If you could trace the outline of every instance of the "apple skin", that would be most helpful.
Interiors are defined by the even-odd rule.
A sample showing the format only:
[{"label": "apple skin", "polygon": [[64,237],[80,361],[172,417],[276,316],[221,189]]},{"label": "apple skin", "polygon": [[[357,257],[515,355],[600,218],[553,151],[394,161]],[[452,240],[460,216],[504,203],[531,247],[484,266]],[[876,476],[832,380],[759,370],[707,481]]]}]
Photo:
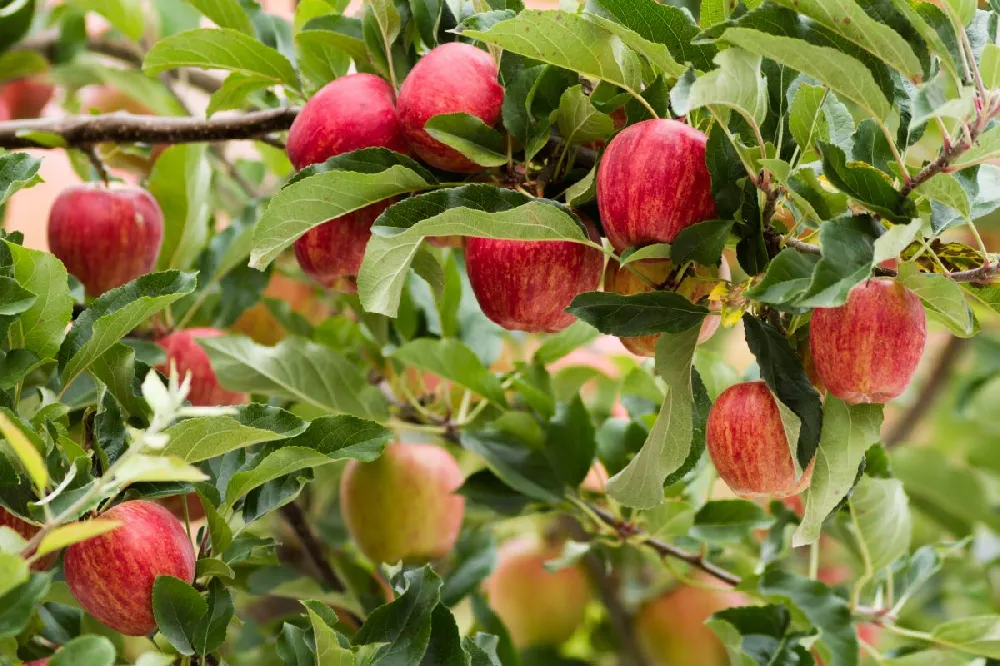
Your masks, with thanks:
[{"label": "apple skin", "polygon": [[38,77],[24,77],[5,83],[0,89],[0,98],[5,100],[10,110],[12,119],[25,119],[38,118],[53,96],[55,86]]},{"label": "apple skin", "polygon": [[188,399],[193,406],[228,406],[244,404],[249,401],[249,396],[244,393],[229,391],[221,386],[212,368],[209,356],[196,340],[200,338],[222,337],[226,332],[217,329],[209,328],[194,328],[176,331],[158,340],[157,344],[166,351],[167,357],[166,362],[155,368],[169,378],[171,360],[175,365],[182,382],[186,374],[191,372],[191,384]]},{"label": "apple skin", "polygon": [[12,113],[9,107],[5,101],[0,97],[0,122],[8,121],[12,119]]},{"label": "apple skin", "polygon": [[[606,292],[628,295],[655,291],[653,287],[642,280],[633,270],[639,271],[655,284],[663,284],[669,277],[673,267],[669,259],[648,259],[633,263],[633,269],[623,268],[614,260],[609,261],[604,278],[604,288]],[[729,280],[731,275],[728,263],[723,258],[719,268],[698,266],[694,276],[683,279],[675,291],[696,303],[708,297],[716,283],[707,281],[702,278]],[[659,335],[620,338],[623,345],[631,352],[639,356],[651,357],[655,356],[655,348]],[[720,316],[710,315],[703,321],[698,339],[698,345],[707,341],[717,332],[721,324]]]},{"label": "apple skin", "polygon": [[474,173],[483,171],[484,167],[474,163],[457,151],[432,138],[424,128],[428,120],[435,115],[454,113],[466,113],[477,117],[488,126],[494,126],[500,118],[505,89],[497,82],[498,68],[490,54],[470,44],[451,42],[435,48],[421,58],[407,76],[400,88],[398,99],[399,118],[408,141],[414,152],[427,163],[437,168],[457,173]]},{"label": "apple skin", "polygon": [[647,601],[638,609],[635,619],[635,629],[638,642],[651,661],[651,666],[724,666],[728,663],[725,648],[713,631],[703,623],[713,614],[731,607],[745,605],[748,601],[739,593],[707,590],[687,585],[682,585],[660,596]]},{"label": "apple skin", "polygon": [[363,463],[353,460],[349,462],[341,479],[340,493],[341,509],[348,531],[362,553],[375,563],[423,563],[446,555],[455,545],[463,519],[465,499],[454,492],[464,483],[464,477],[454,458],[441,447],[423,444],[390,444],[379,458],[371,462]]},{"label": "apple skin", "polygon": [[381,201],[337,218],[325,222],[311,229],[294,243],[295,256],[304,273],[319,284],[343,293],[357,293],[356,278],[363,260],[367,243],[371,236],[371,228],[375,221],[396,199]]},{"label": "apple skin", "polygon": [[64,189],[55,200],[50,212],[47,234],[50,251],[83,283],[89,296],[96,297],[150,272],[155,268],[164,236],[164,217],[159,204],[149,192],[138,187],[126,186],[108,188],[101,185],[85,184]]},{"label": "apple skin", "polygon": [[515,646],[519,649],[535,646],[560,645],[571,637],[584,620],[586,605],[591,595],[588,578],[580,565],[574,564],[553,573],[544,568],[544,563],[559,557],[562,549],[557,545],[547,545],[532,537],[521,537],[506,542],[499,548],[497,566],[483,585],[491,607],[505,624]]},{"label": "apple skin", "polygon": [[309,165],[323,162],[333,156],[364,148],[383,147],[408,155],[409,149],[397,116],[392,86],[382,78],[371,74],[355,73],[336,79],[319,90],[305,105],[291,126],[287,137],[286,148],[289,159],[298,171]]},{"label": "apple skin", "polygon": [[[468,237],[465,244],[466,267],[471,285],[480,306],[487,317],[507,330],[519,330],[529,332],[557,332],[571,325],[577,318],[564,311],[576,295],[598,289],[604,265],[603,253],[598,249],[567,241],[519,241]],[[585,219],[591,240],[598,241],[594,227]]]},{"label": "apple skin", "polygon": [[629,126],[612,139],[602,157],[597,176],[597,201],[606,235],[617,251],[658,243],[671,243],[682,230],[696,223],[714,218],[716,214],[710,176],[705,161],[707,136],[680,121],[651,119]]},{"label": "apple skin", "polygon": [[799,494],[809,485],[815,461],[811,462],[796,483],[794,464],[776,399],[763,380],[736,384],[723,391],[711,408],[707,421],[706,436],[708,450],[719,476],[736,495],[746,498],[768,498],[779,499]]},{"label": "apple skin", "polygon": [[44,658],[27,662],[24,662],[24,666],[47,666],[51,658],[47,657],[48,658]]},{"label": "apple skin", "polygon": [[[8,527],[12,529],[26,540],[30,540],[42,527],[32,524],[11,513],[2,507],[0,507],[0,527]],[[54,552],[33,562],[31,566],[31,570],[36,571],[44,571],[49,569],[58,557],[58,552]]]},{"label": "apple skin", "polygon": [[152,605],[153,584],[157,576],[169,575],[189,583],[193,582],[195,571],[195,553],[183,525],[165,508],[154,502],[136,500],[119,504],[103,514],[101,518],[122,522],[118,529],[70,546],[64,555],[64,573],[70,590],[83,609],[109,627],[125,635],[136,636],[147,634],[156,628]]},{"label": "apple skin", "polygon": [[919,297],[902,285],[892,280],[873,279],[853,287],[844,306],[814,310],[810,327],[810,348],[816,373],[827,390],[850,404],[887,402],[897,397],[906,389],[920,361],[926,340],[926,315]]}]

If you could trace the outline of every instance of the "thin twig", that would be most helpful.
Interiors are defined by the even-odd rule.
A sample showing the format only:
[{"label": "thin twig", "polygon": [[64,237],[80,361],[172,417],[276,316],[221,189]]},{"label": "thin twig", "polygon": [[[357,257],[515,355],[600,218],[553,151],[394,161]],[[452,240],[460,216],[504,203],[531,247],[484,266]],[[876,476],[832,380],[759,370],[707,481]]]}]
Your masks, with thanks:
[{"label": "thin twig", "polygon": [[92,166],[98,175],[105,187],[110,187],[110,177],[108,172],[106,166],[101,159],[96,150],[93,146],[88,146],[82,150],[86,155]]}]

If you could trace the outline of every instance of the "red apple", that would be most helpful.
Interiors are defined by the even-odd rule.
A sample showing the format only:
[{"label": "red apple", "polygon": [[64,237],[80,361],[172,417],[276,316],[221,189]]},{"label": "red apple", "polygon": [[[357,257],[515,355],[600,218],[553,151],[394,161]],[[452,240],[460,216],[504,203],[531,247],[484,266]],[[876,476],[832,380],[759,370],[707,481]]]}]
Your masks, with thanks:
[{"label": "red apple", "polygon": [[0,96],[8,105],[13,119],[27,119],[39,117],[53,96],[54,86],[39,77],[23,77],[3,84],[0,88]]},{"label": "red apple", "polygon": [[[604,291],[627,295],[654,291],[654,287],[636,273],[639,273],[655,285],[664,285],[669,278],[674,267],[669,259],[650,259],[631,263],[631,268],[627,265],[624,269],[614,260],[610,261],[605,271],[604,282]],[[729,280],[731,275],[728,263],[723,259],[719,268],[698,266],[693,275],[683,279],[674,291],[697,303],[708,297],[719,280]],[[655,355],[655,346],[659,335],[621,338],[622,344],[635,355],[651,357]],[[721,324],[720,316],[710,315],[703,322],[698,340],[699,344],[708,341],[715,333]]]},{"label": "red apple", "polygon": [[7,103],[0,97],[0,122],[8,121],[12,119],[12,113]]},{"label": "red apple", "polygon": [[456,542],[464,515],[464,498],[455,492],[464,482],[463,474],[452,456],[440,447],[423,444],[391,444],[377,460],[365,463],[352,460],[348,464],[342,477],[340,486],[341,508],[348,531],[362,553],[375,563],[420,563],[447,555]]},{"label": "red apple", "polygon": [[829,392],[851,404],[887,402],[900,395],[910,382],[922,355],[926,338],[926,316],[919,297],[902,285],[892,280],[874,279],[853,287],[844,306],[814,310],[810,327],[810,347],[816,374]]},{"label": "red apple", "polygon": [[176,331],[158,340],[157,344],[166,351],[167,360],[156,369],[169,377],[171,361],[175,364],[178,373],[182,381],[186,374],[191,373],[191,383],[188,399],[193,406],[227,406],[244,404],[250,400],[247,394],[227,390],[220,385],[213,369],[207,353],[197,342],[197,338],[207,338],[223,336],[226,332],[211,328],[195,328]]},{"label": "red apple", "polygon": [[800,479],[796,482],[794,463],[781,418],[777,400],[763,380],[737,384],[723,391],[712,407],[708,416],[706,436],[708,450],[719,476],[735,494],[747,498],[764,497],[777,499],[799,494],[808,486],[812,476],[813,462],[807,468]]},{"label": "red apple", "polygon": [[662,595],[646,602],[637,610],[635,622],[637,638],[644,651],[651,660],[651,666],[725,666],[728,662],[724,646],[712,630],[704,624],[711,615],[731,607],[745,605],[747,600],[738,593],[709,590],[687,585],[682,585]]},{"label": "red apple", "polygon": [[[533,332],[554,332],[564,329],[574,322],[576,318],[564,311],[576,295],[596,290],[600,283],[604,259],[603,254],[599,249],[568,241],[518,241],[470,237],[466,239],[465,250],[466,266],[472,288],[480,306],[488,318],[506,329]],[[591,239],[598,240],[595,228],[585,219]]]},{"label": "red apple", "polygon": [[600,162],[597,178],[597,199],[603,225],[608,238],[617,251],[658,243],[671,243],[682,230],[696,223],[713,218],[716,214],[710,176],[705,161],[707,138],[702,133],[679,121],[651,119],[628,127],[612,139]]},{"label": "red apple", "polygon": [[490,54],[470,44],[451,42],[437,47],[421,58],[407,76],[399,91],[398,102],[399,117],[406,137],[415,153],[428,164],[444,170],[462,173],[475,173],[485,169],[453,149],[432,138],[425,130],[425,125],[431,117],[442,114],[463,113],[475,116],[491,127],[499,120],[504,96],[504,88],[497,82],[498,68]]},{"label": "red apple", "polygon": [[103,514],[102,518],[122,522],[121,526],[115,530],[73,545],[66,550],[64,561],[65,578],[71,592],[85,611],[119,633],[132,636],[146,635],[156,627],[152,606],[152,586],[157,576],[168,575],[191,584],[195,571],[195,553],[183,525],[162,506],[153,502],[138,500],[119,504]]},{"label": "red apple", "polygon": [[[26,540],[30,540],[42,527],[25,521],[0,506],[0,527],[7,527],[12,529]],[[49,569],[59,555],[55,552],[38,559],[32,563],[31,569],[35,571],[43,571]]]},{"label": "red apple", "polygon": [[47,657],[48,658],[44,658],[27,662],[24,662],[24,666],[47,666],[51,658]]},{"label": "red apple", "polygon": [[164,217],[159,205],[152,195],[144,189],[128,186],[114,186],[110,188],[94,184],[85,184],[64,189],[55,200],[50,212],[48,228],[48,242],[50,250],[84,285],[89,296],[96,297],[152,271],[156,265],[164,234]]},{"label": "red apple", "polygon": [[571,637],[584,620],[586,605],[590,598],[589,582],[582,566],[575,564],[550,573],[543,564],[560,556],[561,548],[557,545],[546,545],[531,537],[522,537],[505,543],[499,548],[497,566],[483,585],[490,605],[506,626],[515,646],[519,648],[548,645],[560,645]]}]

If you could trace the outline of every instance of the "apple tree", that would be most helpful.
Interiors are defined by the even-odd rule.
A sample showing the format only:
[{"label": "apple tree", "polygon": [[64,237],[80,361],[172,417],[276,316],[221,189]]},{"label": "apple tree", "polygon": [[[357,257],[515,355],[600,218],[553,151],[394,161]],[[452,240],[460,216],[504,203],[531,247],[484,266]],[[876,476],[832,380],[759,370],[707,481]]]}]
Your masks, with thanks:
[{"label": "apple tree", "polygon": [[[516,0],[301,0],[283,17],[249,0],[0,0],[0,514],[0,663],[41,665],[529,666],[970,665],[1000,664],[1000,463],[999,256],[990,252],[1000,203],[1000,1],[958,0],[563,0],[558,10]],[[21,203],[44,189],[55,197],[40,219]],[[72,167],[73,183],[56,181],[59,163]]]}]

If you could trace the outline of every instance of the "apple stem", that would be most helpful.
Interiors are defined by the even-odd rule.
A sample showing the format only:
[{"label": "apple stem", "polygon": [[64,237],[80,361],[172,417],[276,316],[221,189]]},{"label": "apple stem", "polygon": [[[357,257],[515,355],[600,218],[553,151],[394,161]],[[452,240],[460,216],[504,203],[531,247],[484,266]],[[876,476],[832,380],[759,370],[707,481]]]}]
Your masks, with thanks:
[{"label": "apple stem", "polygon": [[110,178],[106,166],[100,158],[94,146],[88,146],[83,151],[87,157],[95,171],[105,187],[110,187]]}]

